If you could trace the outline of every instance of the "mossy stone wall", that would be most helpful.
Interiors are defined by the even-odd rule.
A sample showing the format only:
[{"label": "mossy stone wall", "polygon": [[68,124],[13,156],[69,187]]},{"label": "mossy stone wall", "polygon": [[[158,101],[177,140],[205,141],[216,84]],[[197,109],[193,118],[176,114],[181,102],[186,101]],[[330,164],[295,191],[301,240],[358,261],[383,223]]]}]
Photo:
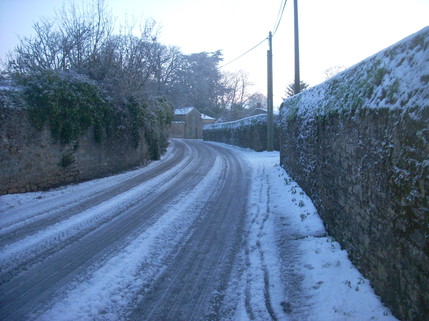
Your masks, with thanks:
[{"label": "mossy stone wall", "polygon": [[[47,125],[41,130],[35,128],[29,120],[29,116],[26,110],[21,108],[0,108],[0,194],[36,191],[61,185],[95,178],[129,169],[144,164],[154,157],[145,138],[146,134],[144,127],[139,129],[140,140],[136,143],[131,136],[108,135],[100,142],[96,141],[94,128],[90,127],[79,139],[66,144],[60,142],[52,137],[51,131]],[[160,148],[166,147],[168,136],[167,128],[159,128],[159,139],[163,141],[156,145]]]},{"label": "mossy stone wall", "polygon": [[312,88],[284,102],[281,114],[281,143],[280,150],[281,164],[314,202],[330,234],[335,237],[348,252],[353,262],[370,281],[376,292],[399,319],[421,321],[428,320],[429,314],[429,94],[427,84],[429,73],[429,27],[420,32],[362,62],[323,84]]}]

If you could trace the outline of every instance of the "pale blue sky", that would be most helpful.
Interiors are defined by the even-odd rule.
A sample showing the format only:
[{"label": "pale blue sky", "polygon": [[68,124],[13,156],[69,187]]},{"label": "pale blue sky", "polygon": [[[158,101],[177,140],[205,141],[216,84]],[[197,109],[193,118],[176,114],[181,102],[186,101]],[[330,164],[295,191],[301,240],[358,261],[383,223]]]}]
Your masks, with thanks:
[{"label": "pale blue sky", "polygon": [[[300,17],[301,78],[312,86],[325,80],[324,70],[337,65],[348,67],[413,33],[429,25],[429,0],[298,0]],[[107,5],[111,8],[119,23],[126,19],[137,21],[141,19],[154,18],[162,27],[160,37],[162,43],[178,46],[186,53],[223,50],[225,63],[233,59],[268,36],[268,32],[273,30],[282,0],[219,0],[215,1],[201,0],[106,0]],[[44,16],[52,16],[63,4],[63,0],[0,0],[0,56],[3,60],[6,52],[14,48],[18,42],[18,35],[24,36],[32,33],[32,24]],[[275,105],[279,105],[287,84],[293,81],[293,0],[288,0],[282,22],[273,40],[274,64],[274,85]],[[254,89],[266,93],[266,59],[267,43],[264,43],[251,53],[224,68],[231,71],[242,69],[248,72],[251,80],[255,83]]]}]

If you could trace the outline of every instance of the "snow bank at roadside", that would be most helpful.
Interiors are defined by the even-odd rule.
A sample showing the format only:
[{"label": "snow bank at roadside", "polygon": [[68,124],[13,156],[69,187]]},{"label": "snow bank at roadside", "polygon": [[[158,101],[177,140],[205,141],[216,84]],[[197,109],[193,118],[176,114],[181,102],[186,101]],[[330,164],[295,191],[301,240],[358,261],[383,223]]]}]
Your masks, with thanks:
[{"label": "snow bank at roadside", "polygon": [[[279,152],[256,152],[226,145],[221,145],[239,152],[252,166],[254,171],[249,203],[249,225],[248,250],[250,257],[246,274],[252,283],[250,287],[251,298],[247,300],[256,317],[267,317],[271,313],[265,308],[267,295],[264,291],[264,272],[269,276],[269,295],[272,311],[278,320],[315,321],[328,320],[333,321],[337,320],[348,321],[377,320],[390,321],[397,320],[383,304],[373,290],[370,284],[352,264],[346,251],[341,249],[340,244],[328,235],[314,205],[304,192],[279,165]],[[249,280],[242,282],[241,298],[234,316],[236,320],[250,320],[245,298]],[[263,254],[263,264],[259,263],[262,254],[256,250],[260,247]]]}]

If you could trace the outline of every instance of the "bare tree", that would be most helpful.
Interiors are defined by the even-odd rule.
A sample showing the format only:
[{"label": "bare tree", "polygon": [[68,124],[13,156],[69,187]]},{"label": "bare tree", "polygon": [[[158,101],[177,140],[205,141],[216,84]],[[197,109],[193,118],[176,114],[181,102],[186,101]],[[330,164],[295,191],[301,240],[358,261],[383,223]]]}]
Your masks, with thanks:
[{"label": "bare tree", "polygon": [[226,109],[230,109],[235,105],[239,105],[244,108],[250,97],[249,88],[253,85],[250,81],[247,73],[241,70],[237,72],[223,72],[222,77],[221,83],[224,89],[224,93],[221,99],[222,104]]},{"label": "bare tree", "polygon": [[[156,23],[150,20],[140,26],[140,35],[136,36],[136,23],[127,24],[115,29],[113,20],[103,0],[96,0],[87,6],[73,4],[66,5],[51,19],[46,19],[34,24],[35,36],[21,39],[20,44],[9,57],[9,72],[22,75],[35,73],[46,70],[83,75],[98,84],[120,105],[131,100],[137,101],[156,96],[164,96],[177,107],[193,105],[202,112],[219,117],[225,109],[239,111],[247,107],[250,94],[251,83],[247,74],[243,71],[222,74],[219,69],[219,62],[223,60],[221,51],[196,53],[188,55],[183,54],[177,47],[168,47],[158,42],[158,31]],[[113,34],[113,30],[120,30],[118,34]]]},{"label": "bare tree", "polygon": [[96,66],[99,61],[98,57],[100,49],[110,36],[113,28],[112,18],[108,13],[105,5],[104,0],[98,0],[88,7],[83,8],[77,6],[73,3],[67,7],[63,6],[62,10],[52,19],[44,19],[40,22],[34,23],[35,36],[31,38],[22,38],[15,51],[9,54],[9,69],[21,73],[27,73],[45,69],[60,70],[73,70],[79,72],[83,70],[87,71]]},{"label": "bare tree", "polygon": [[257,108],[259,107],[267,109],[267,98],[264,94],[257,92],[256,92],[249,97],[249,101],[248,102],[249,108]]}]

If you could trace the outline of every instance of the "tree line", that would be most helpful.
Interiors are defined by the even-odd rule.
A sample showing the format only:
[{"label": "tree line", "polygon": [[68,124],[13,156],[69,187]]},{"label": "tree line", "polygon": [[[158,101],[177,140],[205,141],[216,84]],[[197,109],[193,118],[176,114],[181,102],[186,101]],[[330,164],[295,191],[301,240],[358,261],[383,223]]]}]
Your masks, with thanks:
[{"label": "tree line", "polygon": [[250,93],[251,84],[246,73],[242,71],[233,73],[220,71],[220,64],[223,60],[221,51],[184,54],[178,47],[165,45],[159,42],[159,29],[154,21],[147,21],[136,30],[136,26],[128,25],[115,27],[115,19],[110,13],[103,0],[98,0],[85,7],[72,4],[64,8],[52,18],[46,18],[34,24],[35,36],[22,38],[19,45],[10,53],[4,68],[8,76],[17,80],[51,71],[94,83],[118,106],[134,102],[140,102],[162,97],[175,108],[194,106],[202,112],[217,118],[222,117],[226,119],[241,117],[247,107],[258,104],[265,105],[265,96],[259,93]]}]

